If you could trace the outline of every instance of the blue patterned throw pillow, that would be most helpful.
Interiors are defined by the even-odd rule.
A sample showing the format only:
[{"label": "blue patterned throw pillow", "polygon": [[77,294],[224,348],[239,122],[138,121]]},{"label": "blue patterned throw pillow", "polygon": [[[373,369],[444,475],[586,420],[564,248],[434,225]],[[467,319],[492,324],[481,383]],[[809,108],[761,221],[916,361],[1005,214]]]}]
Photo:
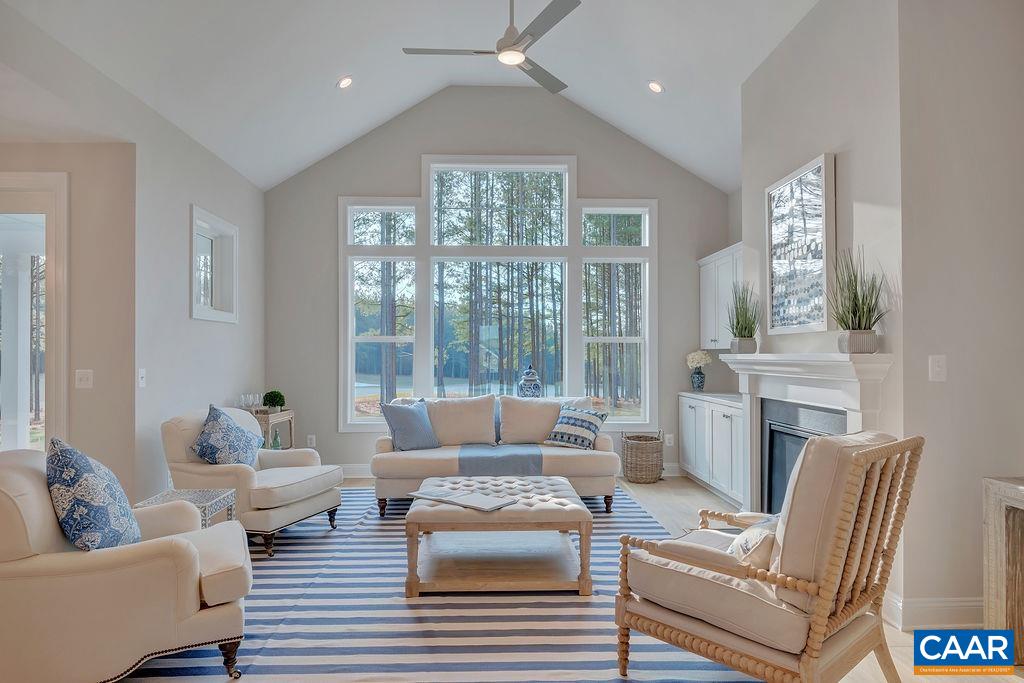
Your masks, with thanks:
[{"label": "blue patterned throw pillow", "polygon": [[203,428],[192,449],[201,458],[212,464],[245,464],[251,466],[255,464],[259,449],[265,444],[262,436],[251,432],[240,426],[229,414],[211,405]]},{"label": "blue patterned throw pillow", "polygon": [[609,413],[566,405],[562,405],[558,419],[553,429],[544,443],[548,445],[562,446],[587,450],[593,449],[595,439]]},{"label": "blue patterned throw pillow", "polygon": [[140,528],[134,516],[128,499],[116,476],[102,464],[56,438],[52,438],[49,445],[46,470],[48,486],[53,506],[63,533],[78,548],[86,551],[137,543],[141,538]]}]

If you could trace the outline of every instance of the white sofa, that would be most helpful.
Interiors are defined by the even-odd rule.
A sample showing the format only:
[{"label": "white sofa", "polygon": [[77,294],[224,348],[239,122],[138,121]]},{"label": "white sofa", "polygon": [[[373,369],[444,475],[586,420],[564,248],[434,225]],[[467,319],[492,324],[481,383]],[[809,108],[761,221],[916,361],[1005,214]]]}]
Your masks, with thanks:
[{"label": "white sofa", "polygon": [[19,450],[0,453],[0,624],[1,680],[27,683],[115,681],[127,675],[150,657],[206,645],[219,644],[228,674],[237,679],[236,653],[244,632],[244,599],[253,583],[245,531],[237,521],[225,522],[201,530],[199,510],[184,500],[133,510],[143,537],[139,543],[84,552],[69,543],[60,528],[47,487],[45,455],[39,451]]},{"label": "white sofa", "polygon": [[[261,534],[268,557],[274,555],[273,545],[276,531],[325,511],[332,528],[336,526],[335,515],[340,502],[340,486],[343,481],[342,467],[335,465],[323,465],[317,452],[311,449],[259,450],[255,468],[242,464],[211,464],[198,457],[192,448],[203,427],[207,411],[197,411],[165,421],[161,428],[165,456],[175,488],[233,488],[236,492],[235,515],[249,534]],[[247,411],[235,408],[221,408],[242,427],[258,434],[261,428],[255,417]]]},{"label": "white sofa", "polygon": [[[426,399],[431,424],[441,446],[433,449],[396,451],[390,436],[381,436],[376,440],[375,453],[370,463],[380,515],[384,517],[388,499],[408,498],[429,477],[460,476],[459,452],[462,444],[479,443],[489,427],[492,441],[500,435],[502,442],[538,444],[542,457],[542,475],[567,477],[580,497],[603,496],[606,511],[611,513],[616,477],[620,468],[620,457],[614,452],[612,438],[603,432],[597,435],[593,451],[541,444],[557,420],[559,404],[569,402],[580,407],[589,407],[589,399],[519,399],[512,397],[485,396],[468,399]],[[419,399],[397,399],[391,403],[407,404]],[[485,405],[488,398],[492,401],[489,408]]]}]

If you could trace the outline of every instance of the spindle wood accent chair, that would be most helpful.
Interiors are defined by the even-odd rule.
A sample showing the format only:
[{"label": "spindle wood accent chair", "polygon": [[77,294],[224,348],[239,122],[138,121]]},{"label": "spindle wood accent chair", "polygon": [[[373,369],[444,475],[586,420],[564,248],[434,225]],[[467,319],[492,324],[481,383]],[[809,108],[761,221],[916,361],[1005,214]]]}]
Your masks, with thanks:
[{"label": "spindle wood accent chair", "polygon": [[621,536],[620,587],[616,600],[619,674],[627,675],[630,630],[641,632],[763,680],[781,683],[797,681],[837,681],[873,651],[888,683],[900,680],[886,643],[880,611],[924,444],[922,436],[898,440],[883,434],[866,432],[835,437],[815,437],[808,441],[790,479],[768,567],[753,566],[725,550],[732,536],[708,528],[714,519],[743,529],[767,517],[759,513],[724,513],[701,510],[699,528],[679,540],[650,541],[626,535]]}]

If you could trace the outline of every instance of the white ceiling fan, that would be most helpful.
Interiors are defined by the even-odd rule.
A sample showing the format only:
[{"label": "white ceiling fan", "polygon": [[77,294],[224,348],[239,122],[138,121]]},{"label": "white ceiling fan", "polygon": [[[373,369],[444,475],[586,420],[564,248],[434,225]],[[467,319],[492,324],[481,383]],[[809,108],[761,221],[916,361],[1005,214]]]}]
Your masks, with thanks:
[{"label": "white ceiling fan", "polygon": [[403,48],[404,53],[414,55],[460,55],[469,56],[496,55],[498,60],[503,64],[517,67],[550,92],[557,93],[565,89],[567,85],[537,64],[525,55],[525,51],[576,8],[581,4],[581,0],[552,0],[521,33],[516,27],[514,20],[514,0],[509,0],[509,25],[504,34],[498,41],[494,50],[407,48]]}]

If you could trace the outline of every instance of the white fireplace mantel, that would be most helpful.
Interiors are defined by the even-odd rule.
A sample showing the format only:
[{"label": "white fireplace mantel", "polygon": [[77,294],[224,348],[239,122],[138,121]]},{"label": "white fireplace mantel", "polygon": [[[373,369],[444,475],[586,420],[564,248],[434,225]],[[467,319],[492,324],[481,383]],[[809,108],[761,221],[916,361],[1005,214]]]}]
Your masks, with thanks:
[{"label": "white fireplace mantel", "polygon": [[893,362],[892,354],[803,353],[799,354],[723,354],[719,358],[739,375],[739,384],[747,426],[746,451],[750,465],[750,477],[743,504],[753,510],[760,510],[760,479],[761,399],[766,398],[842,410],[847,413],[847,427],[850,432],[878,428],[881,405],[881,385]]}]

